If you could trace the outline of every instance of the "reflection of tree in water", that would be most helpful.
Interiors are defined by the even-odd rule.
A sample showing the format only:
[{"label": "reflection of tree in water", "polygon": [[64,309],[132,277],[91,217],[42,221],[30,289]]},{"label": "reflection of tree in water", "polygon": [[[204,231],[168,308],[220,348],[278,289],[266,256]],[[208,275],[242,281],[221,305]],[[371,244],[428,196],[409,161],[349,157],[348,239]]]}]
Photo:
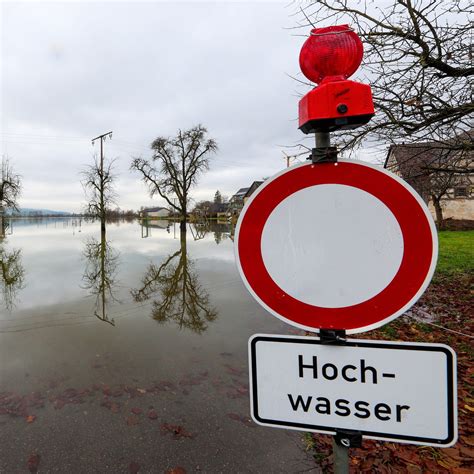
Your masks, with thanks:
[{"label": "reflection of tree in water", "polygon": [[232,230],[231,225],[228,223],[213,222],[211,226],[211,231],[213,231],[214,235],[214,240],[217,245],[219,245],[222,241],[226,240],[230,237]]},{"label": "reflection of tree in water", "polygon": [[0,268],[1,272],[0,276],[2,287],[3,300],[6,307],[9,311],[13,308],[15,299],[18,291],[24,288],[24,283],[25,271],[21,261],[21,250],[18,249],[7,252],[1,245],[0,250]]},{"label": "reflection of tree in water", "polygon": [[105,232],[102,232],[100,241],[92,237],[86,241],[83,255],[86,260],[86,268],[83,277],[84,284],[83,288],[87,289],[92,294],[97,296],[96,303],[96,309],[94,313],[97,318],[112,325],[115,325],[114,319],[109,319],[107,312],[107,304],[110,299],[114,299],[112,289],[115,281],[119,255],[106,240]]},{"label": "reflection of tree in water", "polygon": [[4,216],[0,214],[0,242],[1,242],[6,238],[7,234],[11,234],[12,233],[12,229],[10,219],[5,218]]},{"label": "reflection of tree in water", "polygon": [[190,224],[190,229],[194,240],[199,240],[205,238],[209,232],[213,232],[214,236],[214,242],[218,245],[224,240],[229,238],[233,241],[234,226],[228,223],[217,222],[208,220],[204,220],[198,221]]},{"label": "reflection of tree in water", "polygon": [[210,230],[210,225],[209,221],[205,220],[201,221],[190,224],[190,228],[194,241],[204,239],[207,234]]},{"label": "reflection of tree in water", "polygon": [[15,299],[18,291],[24,288],[25,271],[21,259],[21,249],[6,250],[4,240],[10,225],[10,221],[1,216],[0,229],[0,275],[1,289],[3,297],[3,301],[6,308],[9,312],[13,308]]},{"label": "reflection of tree in water", "polygon": [[223,236],[223,232],[219,229],[215,230],[214,231],[214,239],[216,244],[218,245],[221,243]]},{"label": "reflection of tree in water", "polygon": [[207,329],[207,323],[214,321],[217,317],[217,311],[210,306],[208,293],[203,289],[198,280],[198,275],[194,269],[194,262],[187,257],[186,233],[181,233],[181,246],[179,250],[167,257],[161,265],[150,264],[141,282],[141,288],[132,290],[131,294],[136,302],[143,302],[152,298],[155,294],[159,294],[159,298],[153,301],[152,317],[161,323],[174,320],[180,328],[188,328],[200,334]]}]

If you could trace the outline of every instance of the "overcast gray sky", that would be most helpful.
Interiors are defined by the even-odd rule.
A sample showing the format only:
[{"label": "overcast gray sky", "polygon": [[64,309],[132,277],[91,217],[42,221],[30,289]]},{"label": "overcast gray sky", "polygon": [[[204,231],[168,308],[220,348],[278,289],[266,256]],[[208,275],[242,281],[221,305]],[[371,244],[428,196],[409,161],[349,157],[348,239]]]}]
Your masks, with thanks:
[{"label": "overcast gray sky", "polygon": [[185,129],[203,123],[218,143],[220,152],[212,159],[211,170],[204,175],[193,192],[194,200],[211,199],[218,188],[227,197],[256,179],[273,174],[285,166],[281,146],[297,143],[304,136],[297,129],[297,83],[286,75],[299,75],[298,56],[304,38],[295,36],[286,27],[293,26],[292,14],[295,7],[284,3],[257,3],[72,2],[7,2],[1,4],[1,134],[2,154],[7,154],[22,177],[24,188],[20,206],[79,212],[85,201],[80,181],[80,172],[100,148],[91,146],[91,138],[113,129],[113,139],[105,142],[106,157],[117,158],[119,206],[125,208],[165,204],[158,199],[151,200],[138,176],[128,171],[132,156],[150,156],[149,144],[155,137],[173,135],[178,128]]}]

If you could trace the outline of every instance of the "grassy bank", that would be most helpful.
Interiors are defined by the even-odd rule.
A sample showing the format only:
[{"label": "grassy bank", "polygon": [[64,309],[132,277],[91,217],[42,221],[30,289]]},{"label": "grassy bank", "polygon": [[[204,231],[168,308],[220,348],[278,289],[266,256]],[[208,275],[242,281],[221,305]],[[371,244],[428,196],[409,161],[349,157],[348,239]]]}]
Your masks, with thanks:
[{"label": "grassy bank", "polygon": [[443,274],[464,273],[474,272],[474,231],[442,231],[438,233],[439,241],[439,256],[437,268],[437,273]]}]

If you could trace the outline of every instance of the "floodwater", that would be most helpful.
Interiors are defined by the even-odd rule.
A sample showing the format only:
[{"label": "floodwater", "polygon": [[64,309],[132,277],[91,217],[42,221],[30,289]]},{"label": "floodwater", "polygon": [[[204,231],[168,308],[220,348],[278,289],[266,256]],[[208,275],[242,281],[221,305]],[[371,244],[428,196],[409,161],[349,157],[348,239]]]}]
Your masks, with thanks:
[{"label": "floodwater", "polygon": [[137,222],[108,222],[106,238],[100,233],[100,223],[68,218],[11,220],[0,240],[0,472],[169,472],[306,472],[314,466],[304,450],[301,433],[257,426],[249,417],[247,343],[249,336],[257,332],[286,334],[296,332],[264,311],[245,290],[234,264],[232,228],[224,224],[199,225],[189,224],[186,239],[180,236],[178,226],[161,221],[145,228]]}]

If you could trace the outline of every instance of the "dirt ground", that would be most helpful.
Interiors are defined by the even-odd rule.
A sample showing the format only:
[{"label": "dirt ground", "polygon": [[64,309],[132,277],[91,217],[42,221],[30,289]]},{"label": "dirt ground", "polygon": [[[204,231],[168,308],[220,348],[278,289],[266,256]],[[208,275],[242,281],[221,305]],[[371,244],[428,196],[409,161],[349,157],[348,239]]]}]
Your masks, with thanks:
[{"label": "dirt ground", "polygon": [[[474,292],[474,273],[463,273],[456,275],[437,276],[425,294],[407,316],[402,317],[378,330],[369,332],[364,338],[395,341],[432,342],[447,344],[456,351],[458,364],[458,410],[459,440],[452,448],[438,448],[365,440],[361,449],[350,449],[350,471],[354,473],[364,472],[393,473],[407,472],[412,473],[442,473],[471,474],[474,470],[474,345],[472,337],[474,333],[474,313],[472,304]],[[325,472],[333,472],[332,445],[331,437],[313,434],[306,437],[307,446],[313,453],[315,464]]]}]

